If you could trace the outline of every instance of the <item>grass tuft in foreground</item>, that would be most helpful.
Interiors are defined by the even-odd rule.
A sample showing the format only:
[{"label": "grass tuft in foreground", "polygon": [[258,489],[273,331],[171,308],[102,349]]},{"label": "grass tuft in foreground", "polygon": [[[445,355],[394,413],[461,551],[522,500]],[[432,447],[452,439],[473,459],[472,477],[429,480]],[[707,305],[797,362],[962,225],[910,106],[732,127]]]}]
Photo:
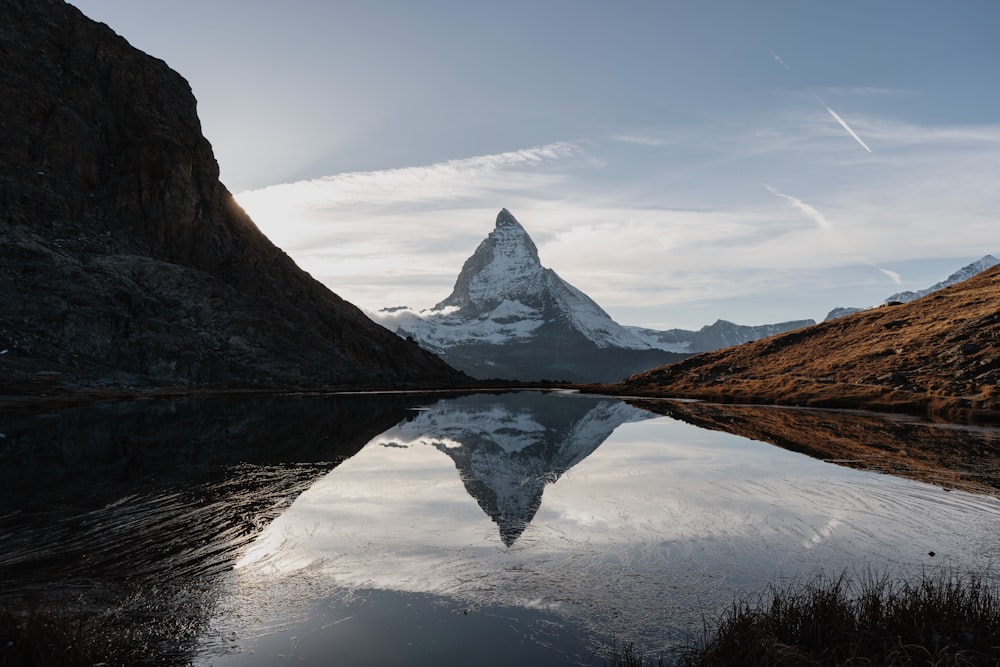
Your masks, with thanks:
[{"label": "grass tuft in foreground", "polygon": [[734,603],[715,628],[706,627],[706,638],[679,661],[683,666],[748,665],[1000,665],[1000,588],[977,575],[942,573],[926,576],[913,583],[870,574],[856,582],[843,575],[835,579],[821,577],[807,584],[777,588],[772,586],[765,594]]}]

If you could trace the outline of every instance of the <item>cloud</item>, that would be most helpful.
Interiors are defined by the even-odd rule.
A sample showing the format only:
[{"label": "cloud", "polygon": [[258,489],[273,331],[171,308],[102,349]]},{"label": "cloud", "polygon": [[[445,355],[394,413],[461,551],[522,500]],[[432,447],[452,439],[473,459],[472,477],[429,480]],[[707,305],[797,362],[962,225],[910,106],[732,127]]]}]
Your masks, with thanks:
[{"label": "cloud", "polygon": [[902,285],[902,280],[900,274],[896,272],[873,265],[872,266],[885,275],[890,278],[895,285]]},{"label": "cloud", "polygon": [[666,145],[667,141],[662,138],[647,136],[621,135],[617,135],[613,137],[615,141],[625,143],[649,146],[653,147]]},{"label": "cloud", "polygon": [[782,193],[769,185],[763,183],[763,187],[772,194],[789,202],[795,208],[804,213],[809,217],[822,229],[826,231],[830,231],[834,228],[825,215],[815,208],[796,197]]},{"label": "cloud", "polygon": [[824,95],[857,96],[905,97],[911,97],[920,96],[919,92],[910,89],[867,86],[841,86],[837,87],[818,88]]},{"label": "cloud", "polygon": [[306,208],[330,208],[354,204],[410,204],[475,197],[486,189],[520,190],[545,178],[535,172],[529,176],[515,170],[540,166],[579,154],[579,146],[568,142],[559,142],[520,150],[453,160],[422,166],[363,172],[353,172],[274,186],[238,193],[237,198],[249,211],[266,202],[291,203]]},{"label": "cloud", "polygon": [[[866,116],[860,130],[879,144],[878,157],[858,162],[856,149],[846,142],[828,143],[834,127],[810,94],[791,96],[777,119],[772,107],[728,124],[708,124],[679,131],[666,124],[639,135],[609,133],[603,141],[581,139],[398,169],[339,174],[237,194],[260,228],[304,269],[346,299],[370,311],[389,306],[430,307],[448,295],[464,262],[491,230],[499,208],[509,208],[534,238],[543,264],[589,295],[621,323],[697,328],[719,317],[750,324],[820,316],[811,308],[880,301],[893,274],[880,268],[918,261],[954,257],[962,261],[984,255],[983,244],[994,238],[1000,190],[991,178],[1000,155],[1000,125],[920,125],[888,117]],[[668,160],[660,150],[634,150],[624,138],[664,138],[672,149]],[[761,187],[785,204],[761,197]]]}]

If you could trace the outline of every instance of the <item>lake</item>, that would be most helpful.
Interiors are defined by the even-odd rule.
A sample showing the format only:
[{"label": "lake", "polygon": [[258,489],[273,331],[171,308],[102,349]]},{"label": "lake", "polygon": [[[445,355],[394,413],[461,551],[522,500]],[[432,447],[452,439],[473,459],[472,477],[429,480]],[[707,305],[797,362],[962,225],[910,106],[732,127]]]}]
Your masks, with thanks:
[{"label": "lake", "polygon": [[[608,645],[634,643],[648,654],[666,653],[700,635],[702,624],[744,593],[763,591],[770,582],[807,581],[819,574],[882,572],[903,578],[938,568],[985,571],[1000,558],[1000,514],[994,462],[1000,430],[935,424],[878,415],[766,408],[743,412],[683,403],[628,403],[608,397],[526,391],[470,394],[306,395],[268,398],[157,400],[110,403],[42,413],[6,414],[0,424],[0,583],[7,606],[58,606],[70,613],[97,613],[168,663],[210,665],[341,664],[604,664]],[[848,458],[809,450],[840,438],[857,447]],[[948,465],[921,457],[920,452],[955,452]]]}]

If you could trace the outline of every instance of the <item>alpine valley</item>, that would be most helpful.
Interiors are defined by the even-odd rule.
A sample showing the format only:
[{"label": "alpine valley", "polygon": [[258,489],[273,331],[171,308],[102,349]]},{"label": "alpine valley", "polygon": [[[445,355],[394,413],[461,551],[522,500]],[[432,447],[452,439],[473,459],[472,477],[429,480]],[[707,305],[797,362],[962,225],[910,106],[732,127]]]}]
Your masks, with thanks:
[{"label": "alpine valley", "polygon": [[435,353],[452,366],[478,378],[596,382],[614,382],[641,371],[682,359],[692,354],[734,345],[813,324],[812,319],[756,327],[738,325],[721,320],[698,331],[678,330],[661,331],[620,325],[587,295],[558,276],[554,270],[542,266],[536,246],[524,228],[506,208],[497,215],[495,227],[464,264],[451,294],[431,309],[418,312],[404,306],[381,309],[372,318],[404,337]]}]

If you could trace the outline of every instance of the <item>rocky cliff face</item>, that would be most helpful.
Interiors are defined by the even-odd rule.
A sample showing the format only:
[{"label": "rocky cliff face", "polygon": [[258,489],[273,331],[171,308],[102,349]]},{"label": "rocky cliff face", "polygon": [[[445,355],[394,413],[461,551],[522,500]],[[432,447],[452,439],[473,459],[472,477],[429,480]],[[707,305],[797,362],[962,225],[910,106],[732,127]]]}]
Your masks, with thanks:
[{"label": "rocky cliff face", "polygon": [[59,373],[65,383],[278,386],[434,384],[459,381],[463,377],[432,355],[399,339],[311,278],[263,236],[221,183],[211,146],[201,133],[194,98],[186,81],[162,62],[135,49],[104,25],[93,22],[60,0],[3,0],[0,7],[0,358],[8,381],[20,374]]}]

